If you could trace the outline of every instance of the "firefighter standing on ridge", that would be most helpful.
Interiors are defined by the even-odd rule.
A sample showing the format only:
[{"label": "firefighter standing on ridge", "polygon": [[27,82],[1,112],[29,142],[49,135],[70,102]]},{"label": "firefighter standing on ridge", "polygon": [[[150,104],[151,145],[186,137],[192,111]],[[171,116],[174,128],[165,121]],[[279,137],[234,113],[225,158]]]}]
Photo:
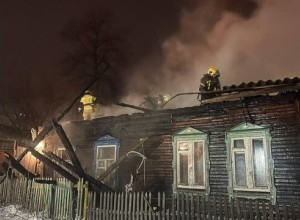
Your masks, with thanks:
[{"label": "firefighter standing on ridge", "polygon": [[80,100],[81,105],[78,108],[78,110],[79,112],[83,111],[83,119],[85,120],[89,120],[94,119],[94,109],[96,98],[91,92],[87,90]]},{"label": "firefighter standing on ridge", "polygon": [[[220,90],[221,88],[219,80],[220,74],[219,70],[215,67],[214,66],[210,66],[206,74],[204,74],[200,81],[200,85],[199,90],[201,92],[206,92]],[[201,95],[201,100],[212,98],[216,96],[216,94],[199,94],[198,96],[198,100],[200,95]]]}]

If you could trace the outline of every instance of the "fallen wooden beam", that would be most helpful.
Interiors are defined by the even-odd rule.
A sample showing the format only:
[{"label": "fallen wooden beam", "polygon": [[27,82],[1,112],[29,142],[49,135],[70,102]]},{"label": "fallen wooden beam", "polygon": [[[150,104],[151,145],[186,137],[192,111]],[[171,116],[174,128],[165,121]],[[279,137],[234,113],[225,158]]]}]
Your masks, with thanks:
[{"label": "fallen wooden beam", "polygon": [[61,125],[56,122],[57,121],[52,120],[52,123],[55,130],[57,134],[64,146],[66,150],[66,152],[70,159],[75,169],[74,172],[80,176],[83,176],[85,172],[84,171],[79,161],[75,152],[74,151],[73,147],[68,138]]},{"label": "fallen wooden beam", "polygon": [[28,146],[28,151],[31,152],[32,155],[41,161],[46,165],[50,167],[50,168],[54,170],[67,179],[74,183],[76,183],[78,182],[78,178],[77,178],[61,167],[55,163],[51,161],[51,160],[40,153],[33,148],[29,147]]},{"label": "fallen wooden beam", "polygon": [[129,104],[123,103],[117,103],[114,105],[122,106],[123,107],[127,107],[131,108],[145,112],[149,112],[154,111],[146,108],[145,108]]},{"label": "fallen wooden beam", "polygon": [[43,151],[43,152],[46,156],[54,161],[59,163],[69,170],[73,172],[75,172],[75,170],[74,166],[61,158],[52,152],[50,151]]},{"label": "fallen wooden beam", "polygon": [[[127,155],[127,154],[128,153],[124,154],[114,163],[102,174],[100,176],[98,179],[100,179],[102,181],[115,169],[117,168],[122,161],[126,159]],[[144,138],[140,141],[133,147],[127,152],[134,151],[135,151],[149,139],[147,136],[146,138]]]},{"label": "fallen wooden beam", "polygon": [[37,177],[37,176],[29,171],[18,161],[8,153],[6,152],[4,152],[5,157],[10,161],[10,165],[20,173],[24,176],[30,179],[32,179],[36,177]]},{"label": "fallen wooden beam", "polygon": [[104,184],[104,183],[85,173],[79,161],[71,143],[68,138],[61,125],[53,121],[53,127],[55,128],[56,132],[58,135],[66,150],[67,155],[68,155],[72,162],[74,168],[73,171],[75,174],[87,181],[94,186],[94,189],[99,192],[104,190],[108,191],[112,191],[112,189],[108,186]]}]

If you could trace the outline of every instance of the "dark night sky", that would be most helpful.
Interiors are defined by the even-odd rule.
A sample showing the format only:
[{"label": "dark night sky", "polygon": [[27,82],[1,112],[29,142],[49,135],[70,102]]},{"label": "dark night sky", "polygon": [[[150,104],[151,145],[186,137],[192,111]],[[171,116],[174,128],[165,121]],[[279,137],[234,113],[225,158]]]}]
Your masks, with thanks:
[{"label": "dark night sky", "polygon": [[[194,92],[198,90],[199,79],[210,65],[216,65],[221,71],[221,85],[239,84],[245,82],[300,76],[299,71],[300,39],[299,14],[300,2],[295,0],[286,1],[270,0],[246,0],[242,1],[234,0],[215,1],[209,0],[147,0],[143,1],[137,0],[86,1],[72,0],[31,0],[27,1],[15,0],[0,0],[0,65],[1,85],[11,85],[19,93],[24,84],[33,85],[43,93],[52,93],[54,98],[59,96],[58,91],[76,91],[64,87],[72,87],[72,80],[65,78],[59,64],[66,50],[66,45],[61,39],[59,34],[66,22],[71,18],[80,17],[88,11],[92,9],[96,11],[106,9],[113,13],[116,25],[127,30],[126,38],[130,49],[130,64],[123,70],[124,92],[120,101],[138,105],[145,95],[156,95],[160,93],[167,93],[173,95],[182,92]],[[172,107],[192,106],[199,104],[194,96],[183,100],[175,101]],[[48,84],[55,81],[55,85]]]}]

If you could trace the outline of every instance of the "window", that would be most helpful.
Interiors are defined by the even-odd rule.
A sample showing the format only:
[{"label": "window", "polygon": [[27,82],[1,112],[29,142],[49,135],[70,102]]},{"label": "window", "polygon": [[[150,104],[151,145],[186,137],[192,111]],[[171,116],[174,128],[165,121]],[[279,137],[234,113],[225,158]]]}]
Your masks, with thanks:
[{"label": "window", "polygon": [[[94,145],[94,175],[96,179],[99,179],[102,174],[106,172],[111,165],[117,161],[119,154],[119,146],[120,146],[119,142],[120,141],[115,138],[108,135],[106,135],[97,140]],[[117,187],[118,179],[118,169],[116,168],[105,177],[103,181],[111,187],[113,188]]]},{"label": "window", "polygon": [[208,142],[206,134],[191,127],[188,127],[183,130],[177,133],[173,136],[174,156],[173,160],[174,175],[174,191],[182,189],[199,189],[205,192],[209,192],[208,181],[208,171],[209,167],[208,152]]},{"label": "window", "polygon": [[[116,161],[116,145],[108,145],[104,146],[99,146],[97,147],[96,160],[96,178],[98,178]],[[113,181],[114,172],[113,172],[106,177],[104,181],[108,183],[114,182]]]},{"label": "window", "polygon": [[64,148],[58,148],[57,151],[57,156],[58,156],[64,160],[65,161],[69,163],[71,163],[71,161],[67,155],[66,153],[66,149]]},{"label": "window", "polygon": [[[58,147],[56,150],[56,155],[63,159],[65,161],[71,164],[72,164],[72,162],[68,155],[66,150],[65,147]],[[73,144],[72,146],[74,151],[76,151],[76,148]]]},{"label": "window", "polygon": [[228,165],[227,163],[229,178],[229,187],[228,187],[231,197],[250,197],[272,199],[273,203],[275,200],[275,189],[273,179],[273,161],[271,155],[271,137],[268,129],[266,128],[248,123],[243,123],[229,130],[226,135],[228,154]]}]

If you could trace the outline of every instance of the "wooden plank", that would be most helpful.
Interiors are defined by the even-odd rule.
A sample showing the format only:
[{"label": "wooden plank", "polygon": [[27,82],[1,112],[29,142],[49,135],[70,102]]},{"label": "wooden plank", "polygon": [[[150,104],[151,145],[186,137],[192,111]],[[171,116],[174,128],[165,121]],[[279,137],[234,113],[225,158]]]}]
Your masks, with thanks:
[{"label": "wooden plank", "polygon": [[241,200],[241,217],[246,220],[248,220],[248,214],[246,205],[246,201],[245,200]]},{"label": "wooden plank", "polygon": [[212,219],[212,215],[211,210],[212,210],[211,203],[211,199],[208,199],[207,204],[207,216],[209,220],[211,220]]},{"label": "wooden plank", "polygon": [[185,193],[185,202],[186,206],[185,204],[186,210],[185,214],[186,212],[186,219],[189,220],[190,220],[189,216],[190,218],[190,211],[189,207],[190,209],[189,200],[189,193]]},{"label": "wooden plank", "polygon": [[216,200],[216,196],[213,196],[213,217],[214,215],[213,219],[218,219],[217,204]]},{"label": "wooden plank", "polygon": [[281,219],[280,210],[280,206],[279,208],[278,202],[275,206],[275,213],[276,219]]},{"label": "wooden plank", "polygon": [[273,206],[271,202],[269,200],[268,204],[269,210],[269,216],[270,220],[273,220],[274,218],[273,210]]},{"label": "wooden plank", "polygon": [[144,220],[148,220],[147,219],[148,214],[147,216],[148,209],[148,194],[149,193],[145,192],[144,199]]},{"label": "wooden plank", "polygon": [[183,193],[182,192],[180,197],[182,198],[180,199],[181,205],[181,220],[185,220],[185,213],[184,198],[185,194]]},{"label": "wooden plank", "polygon": [[128,193],[126,193],[125,196],[125,206],[124,215],[124,219],[127,220],[128,218]]},{"label": "wooden plank", "polygon": [[237,219],[240,220],[241,220],[241,213],[240,206],[240,202],[238,198],[236,198],[236,206],[237,214],[236,212],[237,216]]},{"label": "wooden plank", "polygon": [[226,197],[225,197],[223,198],[224,210],[224,219],[227,220],[231,217],[229,217],[228,202]]},{"label": "wooden plank", "polygon": [[10,161],[10,165],[23,175],[25,177],[30,178],[28,179],[32,179],[36,177],[37,177],[37,176],[29,171],[21,164],[20,163],[20,162],[12,157],[9,153],[5,152],[4,153],[5,157]]},{"label": "wooden plank", "polygon": [[259,204],[258,200],[255,200],[255,212],[256,218],[257,220],[261,220],[261,217],[259,208]]},{"label": "wooden plank", "polygon": [[124,201],[126,197],[124,197],[124,192],[122,192],[121,195],[121,213],[120,211],[121,215],[121,220],[125,219],[124,218]]},{"label": "wooden plank", "polygon": [[[223,214],[223,202],[222,197],[218,196],[217,199],[219,213],[219,217],[220,219],[224,219]],[[224,210],[225,208],[225,203],[224,205]]]},{"label": "wooden plank", "polygon": [[141,201],[140,208],[140,219],[143,219],[143,215],[145,210],[144,209],[144,204],[145,200],[144,197],[144,193],[142,190],[141,194],[140,203]]},{"label": "wooden plank", "polygon": [[[104,173],[99,176],[99,180],[103,181],[112,171],[118,167],[120,163],[126,159],[127,155],[127,153],[124,154],[115,162],[109,167],[108,168]],[[146,138],[144,138],[131,148],[128,152],[133,151],[135,151],[149,139],[147,136]]]},{"label": "wooden plank", "polygon": [[266,207],[266,203],[264,202],[262,202],[262,207],[263,219],[267,219],[267,214]]},{"label": "wooden plank", "polygon": [[177,199],[176,197],[177,201],[176,199],[177,206],[176,204],[177,212],[177,214],[176,212],[177,216],[177,220],[180,220],[180,214],[181,216],[180,209],[180,194],[181,193],[177,192],[177,197],[176,195]]},{"label": "wooden plank", "polygon": [[137,200],[136,202],[137,198],[137,193],[135,192],[133,192],[132,208],[132,212],[131,219],[135,219],[136,215],[136,206]]},{"label": "wooden plank", "polygon": [[[163,196],[162,201],[162,207],[161,211],[162,215],[162,220],[165,220],[166,211],[166,207],[165,200],[166,202],[165,193],[164,191],[162,195]],[[168,214],[167,216],[169,216]]]},{"label": "wooden plank", "polygon": [[196,194],[196,214],[197,220],[200,220],[201,219],[200,208],[200,199],[199,195],[201,194]]},{"label": "wooden plank", "polygon": [[283,207],[283,215],[284,219],[288,219],[288,208],[286,202],[284,202]]},{"label": "wooden plank", "polygon": [[206,205],[205,198],[204,196],[200,197],[203,199],[201,199],[202,211],[202,218],[200,219],[206,219],[206,208],[205,203]]},{"label": "wooden plank", "polygon": [[75,167],[75,172],[79,174],[79,176],[83,176],[85,172],[84,171],[78,158],[74,150],[72,145],[69,140],[66,134],[61,125],[56,122],[57,121],[52,120],[53,127],[55,130],[59,138],[63,144],[66,150],[66,152],[72,162],[74,169]]}]

